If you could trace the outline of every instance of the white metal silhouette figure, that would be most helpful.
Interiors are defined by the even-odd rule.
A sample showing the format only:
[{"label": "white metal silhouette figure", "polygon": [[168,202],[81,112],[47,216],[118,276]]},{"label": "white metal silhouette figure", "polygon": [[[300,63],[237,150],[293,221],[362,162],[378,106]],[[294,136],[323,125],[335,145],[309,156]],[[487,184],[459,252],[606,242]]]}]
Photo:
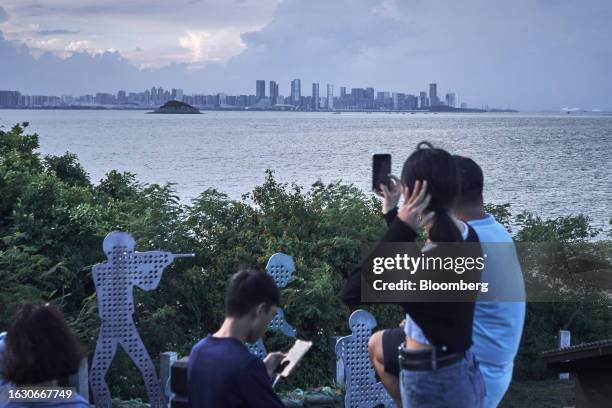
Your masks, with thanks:
[{"label": "white metal silhouette figure", "polygon": [[153,251],[141,252],[135,251],[135,240],[126,232],[115,231],[108,234],[103,241],[103,248],[108,261],[94,265],[92,273],[97,293],[99,315],[102,322],[90,373],[90,380],[95,406],[99,408],[111,408],[111,396],[105,377],[119,344],[141,371],[151,407],[167,407],[167,402],[153,363],[139,335],[133,320],[134,307],[133,287],[137,286],[146,291],[153,290],[158,286],[164,269],[177,258],[195,256],[195,254],[174,254],[162,251]]},{"label": "white metal silhouette figure", "polygon": [[[284,288],[289,282],[296,268],[292,257],[283,253],[275,253],[269,259],[266,268],[267,273],[273,278],[278,288]],[[286,322],[283,309],[277,306],[277,310],[269,326],[270,331],[280,332],[288,337],[295,338],[297,333],[295,328]],[[268,354],[262,338],[260,338],[257,342],[248,344],[249,351],[253,354],[262,359]]]},{"label": "white metal silhouette figure", "polygon": [[373,315],[365,310],[355,310],[349,318],[349,326],[352,333],[337,340],[335,348],[337,359],[337,376],[336,381],[341,384],[345,384],[345,408],[369,408],[382,405],[389,408],[397,406],[380,381],[377,381],[374,369],[369,359],[367,347],[368,341],[377,323]]}]

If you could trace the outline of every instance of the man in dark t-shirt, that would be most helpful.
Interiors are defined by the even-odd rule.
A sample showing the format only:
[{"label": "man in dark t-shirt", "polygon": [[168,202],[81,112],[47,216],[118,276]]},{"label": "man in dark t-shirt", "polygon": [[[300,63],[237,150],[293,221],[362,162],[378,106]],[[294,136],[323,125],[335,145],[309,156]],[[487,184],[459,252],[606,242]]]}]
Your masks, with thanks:
[{"label": "man in dark t-shirt", "polygon": [[202,339],[191,350],[188,367],[188,385],[189,407],[200,408],[266,407],[275,408],[284,406],[272,388],[272,379],[286,355],[279,352],[269,353],[263,361],[249,352],[245,342],[254,342],[263,336],[276,311],[279,300],[279,290],[271,277],[262,271],[243,270],[232,276],[227,289],[225,303],[225,319],[221,327],[217,332]]}]

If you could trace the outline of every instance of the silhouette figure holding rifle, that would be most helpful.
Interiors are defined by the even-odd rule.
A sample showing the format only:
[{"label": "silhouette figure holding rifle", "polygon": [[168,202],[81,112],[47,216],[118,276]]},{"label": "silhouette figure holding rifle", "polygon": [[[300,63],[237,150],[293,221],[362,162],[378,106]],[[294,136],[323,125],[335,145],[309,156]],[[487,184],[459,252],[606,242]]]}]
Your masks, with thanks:
[{"label": "silhouette figure holding rifle", "polygon": [[134,308],[133,287],[137,286],[146,291],[155,289],[159,284],[163,271],[167,267],[177,258],[194,257],[196,254],[174,254],[162,251],[150,251],[142,252],[134,251],[135,241],[128,233],[115,231],[108,234],[103,241],[103,248],[108,262],[96,264],[93,268],[93,277],[97,293],[101,326],[90,374],[90,381],[96,408],[111,408],[111,396],[105,377],[119,344],[141,371],[151,407],[160,407],[168,405],[153,363],[138,333],[133,318]]}]

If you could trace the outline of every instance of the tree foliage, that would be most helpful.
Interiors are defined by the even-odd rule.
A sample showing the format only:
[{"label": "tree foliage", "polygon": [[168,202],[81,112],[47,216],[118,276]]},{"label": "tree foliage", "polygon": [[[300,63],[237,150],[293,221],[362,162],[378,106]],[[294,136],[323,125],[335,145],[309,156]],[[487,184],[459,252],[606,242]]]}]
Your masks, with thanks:
[{"label": "tree foliage", "polygon": [[[351,185],[316,182],[307,190],[299,186],[278,183],[270,170],[263,183],[237,201],[214,189],[206,190],[190,203],[181,202],[172,184],[161,185],[140,183],[134,174],[111,171],[94,185],[74,154],[41,157],[38,153],[38,135],[25,133],[26,122],[0,134],[0,311],[0,332],[19,303],[30,301],[50,301],[59,306],[92,355],[99,326],[95,291],[91,276],[92,265],[106,260],[100,246],[106,234],[114,230],[126,230],[135,237],[139,250],[162,249],[174,252],[196,252],[194,260],[178,260],[165,272],[160,285],[155,291],[145,292],[135,289],[136,320],[141,335],[154,361],[159,352],[173,350],[185,356],[195,342],[216,328],[223,318],[223,298],[227,279],[242,265],[263,268],[269,256],[278,251],[294,256],[297,269],[294,278],[282,292],[282,304],[288,321],[296,327],[300,336],[314,341],[314,345],[303,365],[290,380],[289,386],[302,387],[332,384],[334,362],[332,336],[348,334],[347,321],[350,311],[340,303],[339,294],[344,278],[358,262],[363,251],[380,236],[384,229],[379,200]],[[599,299],[593,303],[556,305],[540,304],[529,305],[524,337],[517,367],[519,376],[537,378],[546,375],[536,356],[540,351],[555,347],[557,329],[570,327],[579,339],[588,340],[612,336],[610,304]],[[518,240],[574,240],[591,238],[598,233],[590,227],[588,218],[580,216],[545,219],[526,212],[513,218],[508,204],[487,207],[506,225],[518,229],[516,236]],[[145,395],[132,364],[123,355],[116,359],[108,376],[114,394],[126,398]],[[380,328],[396,326],[401,318],[398,306],[376,306],[369,309],[376,315]],[[288,345],[281,337],[271,336],[266,340],[269,349]]]}]

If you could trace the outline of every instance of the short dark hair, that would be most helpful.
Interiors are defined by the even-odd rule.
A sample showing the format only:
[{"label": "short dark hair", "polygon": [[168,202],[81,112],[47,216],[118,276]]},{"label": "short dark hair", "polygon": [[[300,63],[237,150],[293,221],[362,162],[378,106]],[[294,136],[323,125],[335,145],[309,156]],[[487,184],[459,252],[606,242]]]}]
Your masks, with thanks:
[{"label": "short dark hair", "polygon": [[268,307],[278,305],[280,298],[280,292],[271,276],[264,271],[252,269],[243,268],[233,275],[230,280],[226,291],[225,304],[225,312],[227,317],[241,317],[247,314],[253,308],[264,302]]},{"label": "short dark hair", "polygon": [[20,307],[12,317],[9,324],[5,341],[5,352],[3,360],[3,377],[8,380],[18,385],[26,385],[61,379],[70,376],[78,371],[84,352],[83,348],[78,339],[67,324],[61,312],[49,304],[40,304],[26,303]]},{"label": "short dark hair", "polygon": [[482,170],[476,162],[470,158],[462,156],[456,155],[454,157],[461,174],[461,186],[458,203],[459,205],[464,204],[482,204],[483,200],[483,196],[484,178]]}]

